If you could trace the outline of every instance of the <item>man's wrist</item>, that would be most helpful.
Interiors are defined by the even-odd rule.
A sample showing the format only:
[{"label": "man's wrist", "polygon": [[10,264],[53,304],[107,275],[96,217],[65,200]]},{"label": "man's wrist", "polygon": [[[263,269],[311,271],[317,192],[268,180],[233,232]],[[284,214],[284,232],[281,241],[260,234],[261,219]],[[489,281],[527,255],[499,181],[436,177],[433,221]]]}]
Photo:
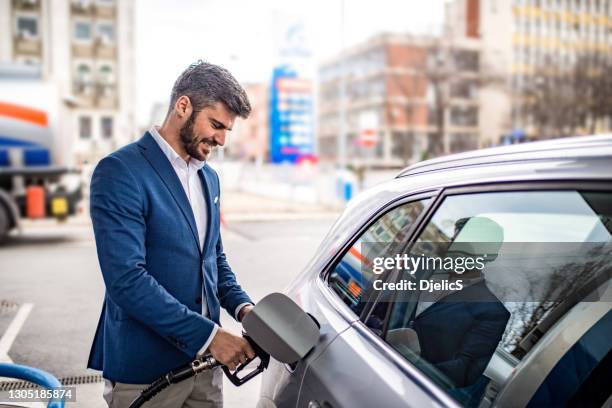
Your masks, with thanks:
[{"label": "man's wrist", "polygon": [[253,307],[253,305],[249,303],[250,304],[246,304],[239,309],[238,316],[238,321],[241,322],[246,314],[250,312]]},{"label": "man's wrist", "polygon": [[211,333],[204,344],[200,349],[197,354],[197,356],[201,356],[207,353],[210,345],[217,333],[220,328],[220,326],[216,324],[215,324]]}]

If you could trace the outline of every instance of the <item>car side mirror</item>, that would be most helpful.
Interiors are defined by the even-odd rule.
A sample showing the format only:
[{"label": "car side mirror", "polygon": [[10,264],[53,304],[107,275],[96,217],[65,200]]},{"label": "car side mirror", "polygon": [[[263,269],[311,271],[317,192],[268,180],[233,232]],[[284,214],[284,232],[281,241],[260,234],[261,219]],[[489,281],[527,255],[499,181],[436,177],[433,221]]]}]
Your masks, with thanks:
[{"label": "car side mirror", "polygon": [[302,310],[298,305],[285,295],[280,293],[273,293],[268,295],[255,305],[251,311],[243,318],[242,325],[247,335],[261,348],[277,361],[288,364],[293,364],[305,357],[314,346],[319,338],[319,328],[311,316]]}]

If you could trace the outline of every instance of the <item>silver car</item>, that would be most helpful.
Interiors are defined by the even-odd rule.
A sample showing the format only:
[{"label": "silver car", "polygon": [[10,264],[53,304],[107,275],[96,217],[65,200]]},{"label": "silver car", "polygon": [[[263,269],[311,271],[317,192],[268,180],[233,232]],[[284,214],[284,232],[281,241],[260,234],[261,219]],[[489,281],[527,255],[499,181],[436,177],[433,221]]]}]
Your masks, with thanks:
[{"label": "silver car", "polygon": [[[396,178],[364,192],[352,200],[325,238],[311,261],[285,292],[320,324],[320,337],[314,349],[297,364],[287,365],[272,361],[264,375],[258,407],[350,407],[507,406],[518,407],[561,406],[612,406],[612,289],[610,284],[612,233],[612,136],[572,138],[487,149],[425,161],[404,169]],[[415,278],[414,273],[393,263],[381,273],[372,271],[376,260],[419,251],[420,257],[462,253],[484,255],[484,268],[457,292],[442,287],[433,297],[427,285],[410,290],[398,284]],[[418,272],[419,279],[433,282],[442,275],[435,270]],[[477,299],[454,301],[448,299],[472,291]]]}]

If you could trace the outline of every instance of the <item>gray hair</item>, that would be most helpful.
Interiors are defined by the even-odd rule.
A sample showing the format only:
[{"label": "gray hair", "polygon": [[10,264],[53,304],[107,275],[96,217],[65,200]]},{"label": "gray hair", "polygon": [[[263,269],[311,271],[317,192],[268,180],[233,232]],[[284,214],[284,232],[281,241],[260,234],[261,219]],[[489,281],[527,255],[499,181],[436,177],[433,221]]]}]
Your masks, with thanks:
[{"label": "gray hair", "polygon": [[194,110],[200,110],[205,107],[211,106],[218,102],[223,102],[232,113],[243,118],[247,118],[251,111],[251,107],[246,92],[228,70],[219,66],[199,60],[195,63],[191,64],[186,70],[182,72],[175,82],[171,93],[170,110],[172,110],[178,99],[184,95],[189,97]]}]

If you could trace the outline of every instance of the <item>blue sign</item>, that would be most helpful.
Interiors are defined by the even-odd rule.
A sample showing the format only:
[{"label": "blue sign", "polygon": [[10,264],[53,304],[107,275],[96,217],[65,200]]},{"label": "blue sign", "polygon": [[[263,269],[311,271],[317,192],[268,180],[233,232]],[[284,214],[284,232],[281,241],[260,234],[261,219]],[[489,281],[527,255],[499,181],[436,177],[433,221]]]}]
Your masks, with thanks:
[{"label": "blue sign", "polygon": [[310,80],[299,78],[296,72],[285,66],[279,66],[274,69],[272,78],[270,104],[270,154],[272,163],[298,163],[302,160],[306,159],[310,160],[314,158],[313,98],[312,84]]}]

